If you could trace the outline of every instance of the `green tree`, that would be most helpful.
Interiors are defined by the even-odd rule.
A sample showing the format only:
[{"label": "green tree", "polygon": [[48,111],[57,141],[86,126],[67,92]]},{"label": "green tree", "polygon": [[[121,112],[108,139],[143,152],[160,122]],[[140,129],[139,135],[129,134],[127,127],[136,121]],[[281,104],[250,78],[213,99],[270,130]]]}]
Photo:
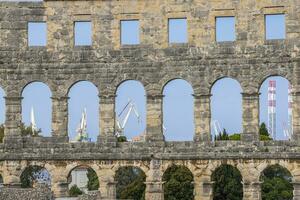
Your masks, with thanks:
[{"label": "green tree", "polygon": [[193,193],[194,189],[193,180],[193,175],[188,168],[187,168],[183,166],[179,166],[173,165],[167,169],[163,176],[163,181],[165,182],[164,187],[164,199],[167,200],[190,200],[194,199],[194,195]]},{"label": "green tree", "polygon": [[223,129],[223,132],[221,132],[216,136],[215,137],[215,141],[220,140],[229,140],[229,136],[226,130],[227,129]]},{"label": "green tree", "polygon": [[29,126],[27,126],[23,123],[21,123],[20,129],[21,127],[21,132],[22,136],[31,136],[35,137],[40,136],[38,135],[42,132],[40,128],[37,132],[33,132],[31,127]]},{"label": "green tree", "polygon": [[267,131],[266,125],[265,123],[261,123],[259,130],[260,140],[264,141],[265,140],[272,140],[272,139],[269,134],[268,129]]},{"label": "green tree", "polygon": [[146,176],[143,171],[138,168],[134,167],[121,167],[117,172],[115,177],[115,181],[117,182],[116,190],[117,194],[117,199],[127,199],[140,200],[144,199],[144,195],[146,186],[145,186],[144,182],[146,181]]},{"label": "green tree", "polygon": [[87,174],[88,180],[87,187],[89,191],[96,190],[100,189],[99,188],[99,182],[98,177],[95,171],[90,168],[88,168],[88,170]]},{"label": "green tree", "polygon": [[277,164],[278,165],[273,165],[264,170],[261,176],[262,186],[262,200],[292,200],[293,198],[293,192],[292,177],[288,170],[284,168]]},{"label": "green tree", "polygon": [[76,197],[83,194],[83,192],[79,189],[77,185],[73,185],[70,189],[69,191],[69,195],[72,197]]},{"label": "green tree", "polygon": [[33,184],[37,179],[43,171],[41,171],[45,168],[38,166],[28,166],[23,172],[21,175],[20,179],[21,183],[21,187],[24,188],[29,188],[33,187]]},{"label": "green tree", "polygon": [[242,200],[243,196],[243,186],[241,182],[242,181],[242,177],[240,173],[236,168],[229,165],[221,165],[220,167],[216,169],[212,175],[212,181],[214,181],[213,188],[213,199],[216,200]]}]

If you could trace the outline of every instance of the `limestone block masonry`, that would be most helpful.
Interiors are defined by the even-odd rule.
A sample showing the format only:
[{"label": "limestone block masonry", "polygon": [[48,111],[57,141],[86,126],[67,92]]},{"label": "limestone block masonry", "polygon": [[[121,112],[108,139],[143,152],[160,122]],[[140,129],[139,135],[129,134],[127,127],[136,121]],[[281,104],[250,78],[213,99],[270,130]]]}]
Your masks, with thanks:
[{"label": "limestone block masonry", "polygon": [[[146,173],[146,200],[163,200],[163,173],[171,164],[183,165],[189,168],[194,175],[195,193],[195,200],[212,200],[212,188],[211,173],[222,164],[229,164],[238,168],[243,176],[244,192],[244,200],[261,200],[259,175],[269,165],[280,164],[289,170],[293,177],[295,200],[300,199],[300,46],[300,0],[294,0],[116,0],[72,1],[49,0],[42,2],[0,2],[0,85],[5,91],[6,110],[5,133],[4,143],[0,145],[0,173],[3,177],[5,186],[16,187],[20,184],[20,175],[28,165],[38,165],[46,168],[51,175],[51,189],[55,197],[63,197],[67,195],[67,177],[71,170],[78,166],[83,165],[93,168],[97,174],[100,182],[99,190],[103,199],[115,199],[116,193],[114,175],[118,168],[124,166],[135,166],[140,168]],[[259,121],[259,89],[262,82],[271,75],[279,75],[289,80],[293,87],[293,136],[291,141],[259,141],[258,133]],[[210,138],[210,89],[215,82],[224,77],[235,78],[241,85],[243,92],[243,130],[241,141],[226,141],[212,142]],[[177,77],[188,81],[194,89],[195,109],[195,132],[194,141],[184,142],[165,142],[162,132],[162,91],[165,84]],[[145,86],[147,97],[147,130],[145,142],[132,142],[118,143],[114,135],[114,123],[115,91],[119,84],[127,80],[138,80]],[[84,80],[90,81],[98,87],[100,99],[99,120],[100,132],[97,143],[72,144],[68,142],[67,126],[68,122],[68,90],[75,83]],[[52,137],[42,138],[23,138],[20,133],[22,89],[28,84],[37,80],[48,85],[52,92]],[[264,15],[285,13],[286,23],[286,38],[282,40],[265,40]],[[234,16],[236,20],[236,41],[216,43],[215,38],[215,20],[216,16]],[[120,20],[137,18],[140,22],[140,45],[120,45]],[[186,18],[188,23],[188,44],[168,44],[168,18]],[[43,47],[28,47],[27,27],[28,22],[43,21],[47,23],[47,45]],[[87,47],[74,46],[73,21],[87,21],[92,21],[92,45]]]}]

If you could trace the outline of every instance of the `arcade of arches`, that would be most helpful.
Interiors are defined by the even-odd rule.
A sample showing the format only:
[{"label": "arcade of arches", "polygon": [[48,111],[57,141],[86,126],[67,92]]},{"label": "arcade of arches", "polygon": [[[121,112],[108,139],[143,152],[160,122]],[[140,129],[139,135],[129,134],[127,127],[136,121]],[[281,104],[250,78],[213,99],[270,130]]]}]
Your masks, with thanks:
[{"label": "arcade of arches", "polygon": [[[72,171],[85,168],[93,171],[98,179],[96,184],[103,198],[112,199],[128,197],[131,195],[140,195],[142,199],[151,200],[155,199],[159,200],[166,199],[170,199],[172,195],[178,196],[186,194],[191,196],[182,196],[183,199],[210,200],[213,199],[220,199],[215,195],[221,195],[225,199],[232,199],[229,195],[235,195],[233,199],[254,200],[266,199],[261,196],[261,190],[265,190],[264,195],[269,193],[271,188],[267,189],[269,183],[267,182],[270,178],[283,177],[289,185],[290,191],[283,191],[289,193],[290,197],[286,199],[298,199],[300,186],[299,181],[300,179],[298,167],[299,163],[295,161],[290,161],[236,160],[228,160],[220,161],[212,160],[162,161],[154,159],[150,161],[113,161],[109,162],[105,161],[59,162],[31,162],[7,163],[0,168],[4,183],[17,183],[27,175],[34,169],[40,169],[40,173],[49,174],[47,182],[49,184],[56,197],[68,197],[71,181],[70,176]],[[131,184],[140,185],[141,190],[137,191],[126,191],[126,187]],[[32,187],[34,176],[30,176],[29,181],[25,182],[25,187]],[[218,182],[222,180],[224,173],[229,176],[224,179],[232,184],[229,185]],[[221,190],[227,187],[234,187],[233,194],[228,193],[229,188],[227,191]],[[168,187],[176,187],[176,181],[183,184],[181,188],[174,189]],[[171,174],[177,171],[177,176],[172,182],[168,182],[173,175]],[[136,178],[130,180],[125,178],[132,172]],[[15,169],[8,169],[7,166],[14,164]],[[169,192],[164,194],[164,188]],[[214,190],[218,184],[218,191]]]}]

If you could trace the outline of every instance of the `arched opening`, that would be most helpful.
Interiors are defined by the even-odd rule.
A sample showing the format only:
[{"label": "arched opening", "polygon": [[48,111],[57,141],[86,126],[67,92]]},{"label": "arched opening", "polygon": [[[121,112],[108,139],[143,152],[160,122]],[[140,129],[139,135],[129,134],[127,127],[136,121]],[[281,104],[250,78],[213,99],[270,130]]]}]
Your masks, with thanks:
[{"label": "arched opening", "polygon": [[88,194],[89,191],[97,191],[99,188],[99,182],[98,177],[95,171],[91,168],[87,166],[78,166],[73,169],[70,173],[68,177],[68,182],[69,196],[74,197],[76,197],[83,194]]},{"label": "arched opening", "polygon": [[116,126],[116,131],[119,138],[125,137],[124,139],[136,141],[143,141],[144,139],[146,127],[146,93],[143,85],[138,81],[132,80],[128,80],[119,85],[116,92],[116,104],[115,108]]},{"label": "arched opening", "polygon": [[194,98],[193,96],[194,92],[192,87],[187,81],[180,79],[175,79],[166,84],[163,90],[163,96],[164,94],[163,103],[163,130],[166,141],[189,141],[193,140],[194,134]]},{"label": "arched opening", "polygon": [[240,140],[240,135],[242,131],[242,89],[238,81],[231,78],[223,78],[214,83],[211,89],[211,128],[212,138],[215,140]]},{"label": "arched opening", "polygon": [[164,173],[163,177],[164,187],[164,199],[174,199],[189,200],[194,199],[194,192],[193,175],[191,172],[187,167],[183,166],[172,165],[172,166],[167,169]]},{"label": "arched opening", "polygon": [[97,87],[92,83],[88,81],[81,81],[74,84],[70,89],[68,94],[69,98],[68,105],[68,134],[71,142],[95,142],[99,134],[99,93]]},{"label": "arched opening", "polygon": [[34,166],[29,166],[25,168],[21,175],[20,179],[22,188],[31,188],[36,186],[36,184],[42,184],[50,188],[51,186],[51,178],[50,174],[44,167],[33,165]]},{"label": "arched opening", "polygon": [[51,131],[52,109],[52,103],[51,98],[52,94],[50,88],[45,84],[41,82],[32,82],[25,87],[22,92],[22,119],[21,132],[23,136],[44,136],[51,137]]},{"label": "arched opening", "polygon": [[290,140],[292,136],[293,131],[292,124],[292,98],[291,93],[292,87],[287,79],[279,76],[271,76],[265,80],[262,84],[260,88],[260,117],[261,131],[264,127],[264,134],[261,133],[260,140],[269,140],[271,139],[276,140]]},{"label": "arched opening", "polygon": [[4,135],[4,131],[5,115],[5,109],[6,111],[5,102],[5,94],[4,90],[0,87],[0,143],[4,142],[3,141]]},{"label": "arched opening", "polygon": [[222,165],[216,169],[213,173],[211,177],[212,181],[214,182],[213,185],[213,200],[242,200],[243,198],[243,192],[242,177],[238,169],[230,165]]},{"label": "arched opening", "polygon": [[262,183],[261,188],[262,200],[292,200],[293,198],[293,191],[292,176],[290,172],[285,168],[277,164],[268,167],[263,171],[261,175],[260,180]]},{"label": "arched opening", "polygon": [[145,191],[146,187],[145,183],[146,179],[146,175],[145,174],[140,168],[131,166],[125,166],[127,167],[122,167],[117,170],[115,176],[115,181],[117,182],[116,189],[116,193],[117,199],[128,199],[141,200],[145,199]]}]

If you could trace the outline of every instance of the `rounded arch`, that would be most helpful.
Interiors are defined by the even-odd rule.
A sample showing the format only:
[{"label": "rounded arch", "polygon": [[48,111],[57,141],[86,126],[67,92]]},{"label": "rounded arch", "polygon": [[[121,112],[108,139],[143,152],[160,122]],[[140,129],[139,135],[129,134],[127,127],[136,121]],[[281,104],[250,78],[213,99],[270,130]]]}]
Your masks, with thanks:
[{"label": "rounded arch", "polygon": [[139,167],[135,166],[120,166],[116,171],[115,176],[114,178],[117,183],[116,188],[116,195],[117,199],[144,199],[145,195],[146,185],[145,186],[146,179],[146,175],[144,171]]},{"label": "rounded arch", "polygon": [[262,71],[262,73],[260,74],[254,79],[256,84],[257,92],[259,92],[263,83],[269,78],[272,77],[281,77],[285,79],[291,83],[292,85],[293,83],[293,76],[291,76],[291,72],[288,69],[284,70],[280,70],[279,71],[278,66],[273,66],[268,68],[270,68],[270,69],[266,71]]},{"label": "rounded arch", "polygon": [[293,88],[289,80],[282,76],[267,76],[261,84],[259,88],[260,100],[260,121],[261,127],[265,127],[265,136],[261,135],[260,138],[262,140],[290,140],[292,136],[293,129],[292,128],[292,96],[291,96]]},{"label": "rounded arch", "polygon": [[175,165],[173,164],[166,169],[163,175],[164,187],[164,198],[167,199],[194,199],[194,182],[193,184],[194,178],[193,173],[186,166],[182,165]]},{"label": "rounded arch", "polygon": [[89,191],[93,191],[98,190],[100,185],[99,180],[99,178],[96,172],[91,166],[87,165],[77,165],[68,171],[68,175],[67,177],[69,193],[70,196],[77,196],[81,194],[86,193]]},{"label": "rounded arch", "polygon": [[97,94],[100,94],[99,88],[100,87],[91,80],[85,79],[78,79],[80,80],[72,81],[68,81],[68,83],[66,85],[67,90],[66,91],[66,95],[69,96],[71,90],[75,88],[73,87],[79,84],[85,84],[89,85],[95,89],[96,91],[97,89]]},{"label": "rounded arch", "polygon": [[226,164],[222,164],[214,170],[211,176],[211,180],[213,181],[213,199],[216,200],[223,199],[227,199],[242,200],[243,198],[243,193],[242,176],[239,170],[235,167],[231,165]]},{"label": "rounded arch", "polygon": [[261,173],[260,180],[262,183],[261,188],[261,192],[262,200],[271,199],[277,200],[281,199],[292,200],[293,198],[293,192],[294,188],[292,182],[293,178],[291,172],[286,168],[279,164],[275,164],[271,165],[268,165]]},{"label": "rounded arch", "polygon": [[[68,105],[68,134],[71,141],[78,142],[94,142],[96,141],[100,131],[99,130],[99,91],[96,85],[89,81],[78,81],[73,83],[68,92],[68,98],[69,96]],[[81,121],[86,121],[86,127],[78,128]]]},{"label": "rounded arch", "polygon": [[43,166],[39,165],[27,165],[22,171],[20,176],[21,186],[23,188],[32,188],[37,183],[39,184],[43,184],[49,187],[51,187],[51,175],[47,168]]},{"label": "rounded arch", "polygon": [[173,79],[168,82],[164,87],[163,92],[163,129],[165,140],[174,141],[192,141],[194,137],[195,128],[194,119],[194,98],[193,96],[194,92],[193,88],[190,83],[185,80],[181,79]]},{"label": "rounded arch", "polygon": [[118,85],[115,92],[116,96],[115,101],[116,125],[116,129],[117,133],[121,136],[125,136],[131,140],[138,141],[143,140],[146,132],[146,106],[147,102],[146,95],[146,91],[143,84],[139,81],[135,80],[125,80]]},{"label": "rounded arch", "polygon": [[242,85],[240,81],[236,77],[228,76],[221,76],[216,78],[215,78],[210,85],[210,90],[209,88],[210,94],[212,94],[212,90],[216,85],[218,82],[222,81],[226,80],[224,81],[228,80],[233,81],[236,85],[237,83],[241,91],[243,91]]},{"label": "rounded arch", "polygon": [[169,79],[166,81],[164,83],[161,88],[161,93],[163,94],[165,90],[166,86],[168,86],[171,82],[176,81],[181,81],[183,82],[190,87],[190,88],[193,92],[194,95],[194,88],[192,82],[187,79],[182,78],[178,77],[170,79]]},{"label": "rounded arch", "polygon": [[235,79],[228,77],[224,77],[217,79],[214,83],[211,88],[211,131],[213,140],[227,140],[225,139],[239,140],[240,136],[242,132],[242,94],[243,90],[239,82]]},{"label": "rounded arch", "polygon": [[[51,98],[52,96],[52,92],[50,88],[46,83],[39,81],[32,81],[27,84],[22,90],[21,96],[23,97],[22,102],[22,120],[24,124],[22,129],[24,134],[29,134],[34,136],[38,135],[47,136],[51,136],[52,108],[52,102]],[[31,130],[30,134],[26,129],[27,130]]]}]

